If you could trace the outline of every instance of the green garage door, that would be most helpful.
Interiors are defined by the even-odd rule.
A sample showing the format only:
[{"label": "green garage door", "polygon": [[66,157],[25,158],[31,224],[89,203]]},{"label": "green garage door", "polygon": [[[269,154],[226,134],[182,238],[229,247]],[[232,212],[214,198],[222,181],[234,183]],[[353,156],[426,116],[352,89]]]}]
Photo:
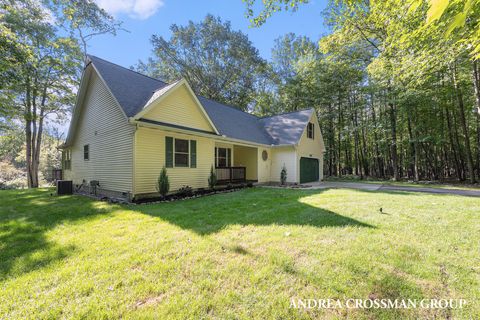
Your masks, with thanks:
[{"label": "green garage door", "polygon": [[309,182],[318,181],[319,179],[319,159],[301,157],[300,162],[300,183],[305,183]]}]

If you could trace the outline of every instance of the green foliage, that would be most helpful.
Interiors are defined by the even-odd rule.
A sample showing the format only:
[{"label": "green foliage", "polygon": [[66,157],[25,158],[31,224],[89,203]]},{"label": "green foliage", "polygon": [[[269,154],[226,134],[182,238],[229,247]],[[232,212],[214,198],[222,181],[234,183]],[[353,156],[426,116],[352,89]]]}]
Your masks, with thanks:
[{"label": "green foliage", "polygon": [[287,170],[285,165],[285,163],[282,167],[280,175],[280,179],[281,185],[285,185],[287,180]]},{"label": "green foliage", "polygon": [[[373,8],[377,7],[387,8],[390,14],[397,13],[400,7],[407,16],[396,15],[404,21],[410,22],[411,17],[408,16],[422,8],[422,19],[425,22],[417,27],[416,32],[432,31],[441,32],[449,39],[454,30],[457,29],[456,33],[453,37],[458,45],[467,45],[470,49],[472,56],[478,60],[480,57],[480,30],[479,26],[480,10],[480,0],[419,0],[397,1],[374,1],[365,2],[358,0],[336,0],[329,3],[341,9],[350,9]],[[247,6],[246,15],[254,26],[260,26],[275,13],[283,9],[288,10],[290,9],[297,10],[299,5],[309,1],[299,0],[262,0],[263,7],[259,14],[255,14],[254,5],[261,1],[253,0],[244,0]],[[357,29],[362,31],[365,35],[369,33],[379,31],[374,29]],[[377,15],[370,15],[380,20],[387,17],[376,14]],[[389,27],[388,22],[386,18],[383,26]],[[423,3],[428,3],[426,12]],[[464,23],[469,19],[469,24]],[[344,17],[348,16],[347,12]]]},{"label": "green foliage", "polygon": [[[429,6],[426,15],[426,20],[424,24],[418,27],[416,31],[420,33],[432,31],[443,35],[444,39],[454,41],[457,45],[466,46],[474,59],[480,59],[480,33],[479,29],[480,9],[480,0],[429,0]],[[412,9],[410,12],[416,11],[421,6],[422,0],[412,0]]]},{"label": "green foliage", "polygon": [[186,186],[182,186],[176,193],[178,196],[183,197],[189,197],[193,196],[194,193],[192,187],[191,187],[187,185]]},{"label": "green foliage", "polygon": [[89,0],[78,0],[74,1],[68,0],[50,0],[45,2],[48,8],[54,15],[57,20],[57,24],[61,25],[65,29],[75,38],[79,40],[85,55],[87,52],[87,43],[96,36],[106,34],[115,35],[120,31],[127,31],[121,27],[123,22],[116,20],[103,9],[99,7],[95,1]]},{"label": "green foliage", "polygon": [[272,67],[274,72],[284,81],[285,81],[296,76],[302,64],[307,64],[313,62],[319,58],[319,53],[318,46],[307,37],[305,36],[298,36],[293,33],[289,33],[275,40],[275,44],[272,50]]},{"label": "green foliage", "polygon": [[307,0],[262,0],[262,9],[257,14],[254,9],[255,5],[258,1],[254,0],[242,0],[246,5],[246,17],[250,19],[251,25],[258,27],[262,25],[275,13],[283,10],[288,11],[297,11],[299,4],[302,4],[310,2]]},{"label": "green foliage", "polygon": [[166,168],[164,167],[163,167],[157,180],[157,182],[156,186],[157,192],[159,192],[162,197],[165,197],[168,193],[170,189],[170,184],[169,179]]},{"label": "green foliage", "polygon": [[190,22],[185,26],[179,26],[175,24],[170,27],[172,34],[168,40],[161,36],[154,35],[151,40],[154,48],[155,56],[146,62],[140,62],[137,66],[137,70],[167,81],[172,82],[181,78],[185,78],[196,93],[217,101],[244,109],[252,102],[254,94],[266,70],[266,64],[245,34],[239,31],[232,30],[230,22],[224,22],[219,18],[208,14],[203,21],[199,23]]},{"label": "green foliage", "polygon": [[212,164],[211,168],[210,173],[208,180],[208,184],[210,188],[211,189],[213,190],[217,184],[217,178],[215,170]]},{"label": "green foliage", "polygon": [[430,4],[430,7],[427,13],[427,23],[430,23],[436,20],[440,19],[449,4],[449,0],[429,0]]},{"label": "green foliage", "polygon": [[318,50],[318,46],[308,38],[303,36],[296,36],[292,32],[275,40],[275,45],[272,51],[272,61],[269,68],[272,74],[261,91],[257,92],[255,101],[252,105],[253,111],[259,115],[269,115],[282,112],[310,108],[316,104],[316,98],[320,96],[319,94],[311,91],[311,83],[321,77],[321,73],[318,67],[318,62],[321,56]]},{"label": "green foliage", "polygon": [[13,189],[26,188],[27,186],[26,172],[23,170],[17,168],[10,163],[4,161],[0,161],[0,190],[9,189]]},{"label": "green foliage", "polygon": [[[424,2],[390,0],[365,2],[355,1],[332,1],[325,13],[327,23],[332,29],[332,33],[320,39],[318,47],[305,38],[289,34],[277,40],[272,55],[271,68],[275,73],[266,89],[260,92],[253,110],[261,115],[314,107],[317,111],[326,147],[326,163],[324,167],[327,175],[340,175],[375,176],[379,178],[436,179],[474,180],[480,164],[480,117],[472,112],[474,104],[480,110],[480,91],[480,80],[478,64],[468,59],[473,42],[460,40],[458,27],[446,38],[445,33],[450,24],[447,20],[462,9],[473,7],[475,2],[460,3],[452,0],[442,14],[436,11],[439,18],[426,25],[425,19],[431,6]],[[460,21],[470,28],[477,26],[476,11]]]},{"label": "green foliage", "polygon": [[[91,0],[66,1],[62,0],[41,1],[31,0],[21,0],[15,1],[5,0],[0,3],[0,52],[2,56],[0,64],[0,117],[8,121],[2,121],[2,128],[11,121],[24,122],[25,152],[24,160],[28,173],[28,186],[33,187],[39,186],[38,171],[41,170],[40,165],[46,120],[54,124],[65,122],[75,102],[76,93],[71,89],[78,86],[83,64],[87,41],[96,34],[114,33],[120,26]],[[57,165],[57,157],[50,157],[53,165]]]}]

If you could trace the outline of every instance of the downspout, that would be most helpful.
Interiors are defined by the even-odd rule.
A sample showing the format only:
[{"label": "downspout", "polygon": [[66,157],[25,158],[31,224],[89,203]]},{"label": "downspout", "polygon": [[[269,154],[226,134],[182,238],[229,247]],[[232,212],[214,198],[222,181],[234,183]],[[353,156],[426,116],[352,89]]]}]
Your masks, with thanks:
[{"label": "downspout", "polygon": [[137,134],[138,128],[139,128],[138,124],[134,124],[135,127],[132,142],[132,193],[130,197],[130,201],[134,200],[136,193],[136,154]]}]

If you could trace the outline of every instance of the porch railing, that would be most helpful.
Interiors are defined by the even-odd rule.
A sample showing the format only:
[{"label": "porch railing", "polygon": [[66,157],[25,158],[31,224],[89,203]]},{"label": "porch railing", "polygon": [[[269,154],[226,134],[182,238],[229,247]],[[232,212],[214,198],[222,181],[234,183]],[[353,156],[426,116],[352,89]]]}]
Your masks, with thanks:
[{"label": "porch railing", "polygon": [[246,167],[217,167],[216,170],[217,179],[218,183],[237,182],[242,182],[246,181]]}]

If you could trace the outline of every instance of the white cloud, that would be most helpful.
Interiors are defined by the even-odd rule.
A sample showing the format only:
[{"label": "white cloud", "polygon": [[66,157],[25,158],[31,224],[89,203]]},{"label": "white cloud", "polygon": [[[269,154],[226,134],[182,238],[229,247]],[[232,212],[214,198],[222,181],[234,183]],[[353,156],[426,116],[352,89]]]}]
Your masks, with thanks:
[{"label": "white cloud", "polygon": [[158,9],[164,5],[164,0],[94,0],[98,5],[112,15],[116,15],[120,13],[124,13],[129,15],[130,17],[143,20],[148,18],[156,13]]}]

